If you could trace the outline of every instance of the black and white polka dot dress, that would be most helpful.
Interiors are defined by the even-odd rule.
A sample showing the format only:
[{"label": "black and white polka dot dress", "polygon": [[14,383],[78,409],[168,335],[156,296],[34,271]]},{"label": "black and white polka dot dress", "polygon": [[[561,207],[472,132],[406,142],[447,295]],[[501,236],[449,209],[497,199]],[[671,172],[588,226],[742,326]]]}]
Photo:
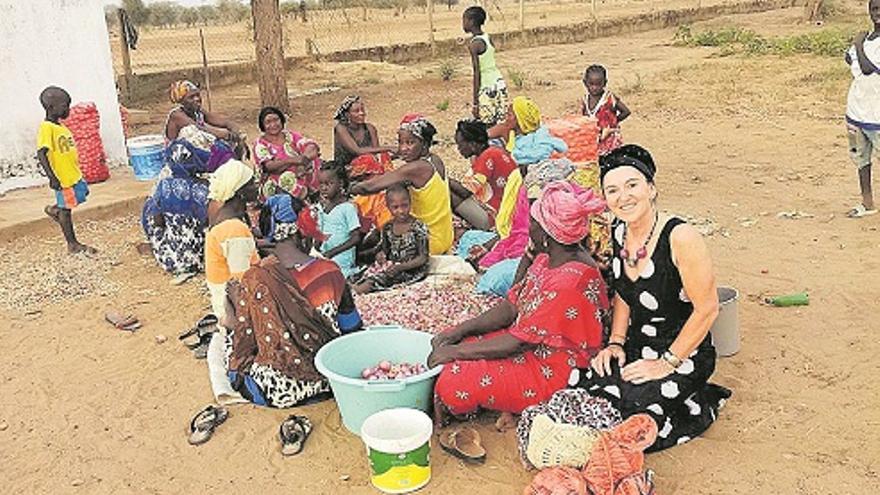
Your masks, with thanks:
[{"label": "black and white polka dot dress", "polygon": [[[728,389],[707,382],[715,368],[716,353],[708,335],[698,347],[675,372],[662,379],[638,385],[623,381],[614,360],[612,375],[600,377],[589,369],[581,370],[576,386],[586,389],[591,395],[608,399],[626,417],[639,413],[647,413],[656,420],[659,432],[657,440],[647,451],[658,451],[687,441],[703,433],[717,417],[718,409],[731,394]],[[655,359],[661,357],[678,335],[694,309],[684,290],[677,267],[673,264],[669,239],[673,228],[685,222],[678,218],[671,218],[665,224],[659,236],[653,255],[644,265],[637,279],[633,281],[626,274],[619,256],[626,224],[618,223],[612,227],[615,256],[612,261],[613,287],[630,308],[630,321],[625,348],[628,363],[641,359]]]}]

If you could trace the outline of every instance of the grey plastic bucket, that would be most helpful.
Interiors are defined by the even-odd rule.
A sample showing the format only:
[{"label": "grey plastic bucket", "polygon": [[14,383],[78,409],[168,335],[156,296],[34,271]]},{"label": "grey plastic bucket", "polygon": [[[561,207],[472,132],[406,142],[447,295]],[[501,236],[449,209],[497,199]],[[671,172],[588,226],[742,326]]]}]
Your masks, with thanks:
[{"label": "grey plastic bucket", "polygon": [[737,302],[739,297],[739,293],[735,288],[729,287],[719,286],[717,290],[720,307],[719,313],[710,330],[710,334],[718,356],[726,357],[736,354],[740,349],[740,338],[737,311]]}]

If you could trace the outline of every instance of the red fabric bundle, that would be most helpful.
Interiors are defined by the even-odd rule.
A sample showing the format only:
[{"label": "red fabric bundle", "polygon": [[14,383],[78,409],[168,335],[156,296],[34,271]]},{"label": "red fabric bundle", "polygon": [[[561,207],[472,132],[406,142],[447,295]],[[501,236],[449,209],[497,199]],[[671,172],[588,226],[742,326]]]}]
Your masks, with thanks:
[{"label": "red fabric bundle", "polygon": [[548,129],[551,135],[565,141],[569,149],[563,156],[574,162],[595,162],[598,158],[598,134],[599,130],[596,119],[584,116],[568,115],[558,118],[544,119],[544,124]]},{"label": "red fabric bundle", "polygon": [[69,128],[76,144],[79,160],[79,166],[87,183],[95,183],[107,180],[110,176],[107,160],[100,134],[100,118],[94,102],[77,103],[70,108],[70,114],[62,123]]}]

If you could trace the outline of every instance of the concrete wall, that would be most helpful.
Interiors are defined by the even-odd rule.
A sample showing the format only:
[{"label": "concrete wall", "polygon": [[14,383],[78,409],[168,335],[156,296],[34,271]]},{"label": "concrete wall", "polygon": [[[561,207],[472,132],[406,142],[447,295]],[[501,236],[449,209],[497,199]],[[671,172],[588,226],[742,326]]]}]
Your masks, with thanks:
[{"label": "concrete wall", "polygon": [[[759,12],[795,6],[802,0],[752,0],[728,4],[660,11],[600,21],[597,25],[591,21],[571,25],[534,28],[521,31],[504,32],[493,35],[493,43],[500,49],[511,49],[538,45],[561,44],[581,42],[588,39],[665,28],[731,14]],[[329,53],[322,55],[322,60],[337,62],[368,60],[401,64],[425,60],[433,55],[442,56],[461,54],[462,50],[455,39],[437,40],[433,50],[428,42],[380,46]],[[203,81],[202,68],[184,68],[179,70],[131,76],[131,104],[154,101],[163,98],[171,82],[180,78]],[[209,67],[212,88],[254,82],[254,63],[244,62]],[[312,60],[307,57],[288,57],[285,64],[290,69]]]},{"label": "concrete wall", "polygon": [[0,0],[0,65],[5,71],[0,83],[0,191],[9,187],[11,177],[36,177],[38,168],[34,159],[36,131],[45,114],[38,100],[39,93],[49,84],[65,88],[70,94],[74,103],[86,101],[95,102],[101,116],[101,136],[109,160],[117,162],[127,162],[124,138],[121,124],[107,29],[104,18],[102,0]]}]

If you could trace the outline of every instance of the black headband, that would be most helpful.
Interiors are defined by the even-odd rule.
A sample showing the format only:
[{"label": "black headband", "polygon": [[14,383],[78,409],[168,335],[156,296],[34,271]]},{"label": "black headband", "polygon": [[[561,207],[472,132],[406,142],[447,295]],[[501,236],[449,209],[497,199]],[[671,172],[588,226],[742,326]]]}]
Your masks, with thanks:
[{"label": "black headband", "polygon": [[646,179],[649,183],[653,183],[656,172],[656,167],[649,152],[640,146],[634,145],[625,145],[600,158],[600,180],[603,181],[606,174],[612,170],[625,166],[629,166],[637,169]]}]

